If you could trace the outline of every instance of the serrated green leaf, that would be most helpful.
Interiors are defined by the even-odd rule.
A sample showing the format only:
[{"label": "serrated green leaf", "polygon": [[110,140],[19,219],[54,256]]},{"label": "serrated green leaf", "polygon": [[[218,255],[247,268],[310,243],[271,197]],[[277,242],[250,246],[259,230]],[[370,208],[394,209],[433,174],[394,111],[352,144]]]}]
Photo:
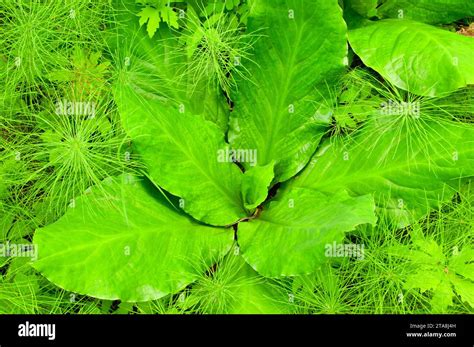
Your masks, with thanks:
[{"label": "serrated green leaf", "polygon": [[468,277],[462,272],[467,269],[468,262],[472,262],[471,252],[472,248],[464,247],[460,253],[455,253],[447,262],[447,258],[443,253],[442,247],[432,239],[424,237],[420,234],[411,234],[412,245],[399,245],[389,251],[393,255],[410,260],[404,264],[409,273],[405,277],[404,288],[409,289],[419,289],[423,293],[431,290],[431,308],[433,313],[445,313],[448,307],[452,305],[454,296],[453,287],[462,300],[468,302],[473,308],[473,301],[474,283],[468,279],[474,274],[468,270]]},{"label": "serrated green leaf", "polygon": [[202,226],[173,208],[153,186],[129,176],[122,176],[114,179],[104,181],[101,186],[108,193],[105,197],[100,189],[93,188],[91,192],[77,199],[75,207],[70,209],[60,220],[36,231],[33,242],[39,246],[39,259],[32,265],[46,277],[61,288],[107,300],[138,301],[152,300],[180,290],[191,282],[210,265],[212,261],[224,255],[233,243],[233,231]]},{"label": "serrated green leaf", "polygon": [[429,263],[434,265],[440,263],[445,262],[446,258],[441,247],[440,247],[436,241],[429,239],[425,239],[413,240],[412,238],[413,242],[413,246],[419,249],[418,253],[418,258],[413,257],[414,261],[422,262],[426,260],[425,256],[430,258]]},{"label": "serrated green leaf", "polygon": [[474,308],[474,283],[467,280],[460,279],[459,277],[455,276],[451,277],[451,283],[453,284],[457,294],[461,297],[461,300],[467,302],[470,306]]},{"label": "serrated green leaf", "polygon": [[448,307],[452,305],[453,301],[453,295],[454,295],[451,284],[447,279],[443,278],[440,282],[437,287],[435,287],[433,291],[433,295],[430,302],[431,304],[431,308],[433,313],[445,313]]},{"label": "serrated green leaf", "polygon": [[456,255],[452,255],[449,260],[449,267],[451,271],[467,279],[474,281],[474,249],[466,246]]},{"label": "serrated green leaf", "polygon": [[160,12],[158,9],[151,7],[148,6],[144,8],[136,15],[140,17],[139,20],[140,27],[147,23],[147,32],[150,38],[152,38],[159,27],[161,20],[160,16]]},{"label": "serrated green leaf", "polygon": [[178,19],[178,15],[172,8],[168,6],[164,6],[161,10],[160,13],[162,20],[166,23],[171,27],[177,29],[179,29]]},{"label": "serrated green leaf", "polygon": [[432,289],[437,288],[442,280],[442,272],[439,271],[439,269],[434,269],[429,267],[427,268],[421,268],[417,267],[417,271],[407,276],[404,284],[404,288],[408,289],[412,289],[419,288],[422,293]]},{"label": "serrated green leaf", "polygon": [[261,274],[268,277],[289,276],[312,273],[328,259],[325,254],[327,245],[342,242],[345,232],[352,230],[359,224],[376,222],[374,201],[370,195],[353,198],[343,191],[333,194],[326,194],[310,189],[296,188],[280,194],[265,207],[259,218],[248,222],[239,224],[238,235],[238,240],[243,256],[252,267]]},{"label": "serrated green leaf", "polygon": [[330,83],[343,72],[347,51],[345,36],[346,29],[337,0],[285,1],[263,0],[252,2],[248,24],[248,32],[258,31],[261,36],[255,44],[253,62],[241,61],[248,73],[248,78],[239,80],[236,93],[231,96],[235,102],[235,109],[231,116],[229,140],[234,148],[257,149],[260,165],[266,165],[275,160],[275,181],[281,182],[290,178],[303,168],[316,148],[330,120],[316,113],[327,90],[325,81]]},{"label": "serrated green leaf", "polygon": [[474,65],[472,61],[474,54],[474,39],[460,35],[425,24],[409,20],[388,19],[374,22],[367,21],[361,26],[349,30],[349,40],[352,48],[365,64],[379,73],[397,87],[409,91],[414,94],[426,96],[441,96],[474,83]]}]

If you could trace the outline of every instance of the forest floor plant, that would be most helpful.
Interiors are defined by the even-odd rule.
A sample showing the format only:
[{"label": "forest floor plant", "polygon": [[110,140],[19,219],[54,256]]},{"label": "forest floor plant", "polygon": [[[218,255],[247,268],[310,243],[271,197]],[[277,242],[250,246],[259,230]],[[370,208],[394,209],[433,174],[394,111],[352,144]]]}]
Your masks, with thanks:
[{"label": "forest floor plant", "polygon": [[[180,1],[142,0],[58,1],[14,0],[0,3],[0,314],[217,314],[221,313],[376,314],[474,313],[474,216],[473,165],[474,75],[465,58],[474,55],[469,30],[474,10],[466,7],[462,13],[450,3],[428,12],[416,4],[406,4],[405,18],[396,17],[397,0],[373,2],[325,0],[198,0]],[[413,37],[427,39],[427,50],[407,49],[402,43]],[[241,153],[224,159],[218,153]]]}]

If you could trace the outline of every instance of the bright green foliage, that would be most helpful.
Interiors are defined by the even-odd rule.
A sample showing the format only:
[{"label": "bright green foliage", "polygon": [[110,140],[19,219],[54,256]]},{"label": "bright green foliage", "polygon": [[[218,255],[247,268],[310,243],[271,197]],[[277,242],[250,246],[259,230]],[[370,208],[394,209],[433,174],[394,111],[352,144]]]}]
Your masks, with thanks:
[{"label": "bright green foliage", "polygon": [[[233,96],[235,103],[235,110],[231,115],[229,139],[232,147],[257,149],[259,154],[258,165],[266,165],[275,160],[275,181],[279,182],[287,180],[297,173],[306,165],[328,126],[327,115],[317,112],[321,105],[321,93],[325,93],[325,83],[333,83],[343,70],[347,49],[346,41],[344,37],[345,29],[341,11],[336,1],[313,0],[308,2],[296,1],[263,1],[255,1],[251,6],[248,31],[261,30],[262,37],[255,44],[254,63],[243,60],[241,62],[247,69],[251,78],[239,82],[237,91]],[[313,30],[318,26],[318,32]]]},{"label": "bright green foliage", "polygon": [[[21,191],[21,196],[16,197],[27,202],[31,201],[43,203],[46,210],[54,216],[63,213],[69,204],[74,203],[74,199],[92,185],[96,185],[111,174],[116,175],[126,171],[132,172],[131,151],[127,151],[125,144],[126,138],[123,132],[114,131],[112,122],[103,114],[104,108],[97,108],[93,113],[85,115],[74,115],[56,114],[63,111],[67,112],[70,108],[66,106],[62,111],[58,103],[63,103],[63,100],[55,100],[55,105],[49,105],[50,112],[45,111],[35,116],[38,122],[34,129],[39,133],[36,137],[26,136],[20,140],[5,143],[6,151],[0,155],[6,164],[12,165],[11,169],[5,168],[4,177],[10,189]],[[89,101],[91,106],[94,101]],[[23,173],[20,177],[19,172]]]},{"label": "bright green foliage", "polygon": [[[40,245],[42,255],[34,266],[49,279],[66,289],[104,299],[130,301],[143,301],[156,299],[181,289],[191,282],[210,264],[210,260],[220,257],[228,251],[232,243],[233,236],[231,231],[200,225],[171,207],[164,198],[149,185],[130,176],[125,175],[102,183],[102,190],[94,189],[78,199],[61,220],[36,232],[34,241]],[[96,228],[98,224],[102,226],[101,232],[97,233]],[[111,198],[107,198],[101,191],[105,190]]]},{"label": "bright green foliage", "polygon": [[470,38],[425,24],[409,20],[388,19],[374,22],[364,22],[363,26],[350,28],[349,39],[351,46],[365,64],[375,70],[394,85],[417,95],[430,96],[443,96],[458,89],[474,83],[474,66],[471,61],[474,54],[474,41]]},{"label": "bright green foliage", "polygon": [[[362,129],[360,136],[348,141],[341,140],[328,143],[316,154],[311,163],[298,179],[289,185],[296,187],[309,188],[330,193],[346,190],[355,195],[375,194],[377,204],[388,211],[397,223],[404,226],[427,214],[431,208],[436,208],[440,201],[447,201],[460,186],[463,178],[474,175],[474,153],[473,149],[474,129],[469,125],[425,121],[421,125],[417,125],[418,119],[410,119],[395,126],[389,127],[384,126],[385,132],[381,134],[373,126]],[[414,122],[411,128],[409,122]]]},{"label": "bright green foliage", "polygon": [[[474,131],[473,40],[467,28],[473,14],[470,3],[455,0],[409,1],[401,0],[156,0],[54,1],[15,0],[0,3],[0,306],[0,313],[160,314],[271,313],[474,313],[473,222]],[[5,251],[4,244],[18,244],[37,252],[26,256]]]},{"label": "bright green foliage", "polygon": [[217,126],[199,117],[181,113],[179,109],[164,108],[158,101],[140,99],[126,87],[116,93],[124,126],[130,136],[135,139],[134,143],[138,151],[149,168],[149,174],[153,182],[173,194],[182,198],[180,206],[198,220],[214,225],[224,226],[229,225],[246,216],[241,194],[241,187],[243,174],[227,155],[230,149],[224,141],[224,135]]},{"label": "bright green foliage", "polygon": [[202,20],[191,9],[188,16],[187,29],[183,34],[184,47],[189,64],[184,72],[184,77],[190,77],[192,84],[207,83],[214,91],[220,87],[228,96],[236,83],[234,74],[243,79],[247,78],[248,72],[246,66],[242,65],[242,61],[251,61],[251,49],[258,36],[252,32],[244,34],[238,18],[231,13],[220,12],[206,16]]},{"label": "bright green foliage", "polygon": [[[375,209],[373,198],[369,195],[356,198],[352,198],[344,191],[334,194],[325,194],[309,189],[296,188],[280,195],[266,207],[257,220],[253,220],[239,225],[239,236],[238,240],[242,250],[243,256],[253,268],[263,275],[268,277],[291,276],[311,273],[327,260],[325,252],[325,246],[334,242],[341,243],[344,237],[344,232],[353,230],[359,224],[376,222]],[[312,206],[318,206],[317,210]]]},{"label": "bright green foliage", "polygon": [[[399,225],[406,225],[426,214],[441,201],[446,201],[459,187],[463,177],[472,175],[471,126],[431,117],[432,103],[421,99],[423,106],[430,105],[427,112],[416,113],[405,111],[398,114],[384,114],[377,103],[388,98],[410,103],[417,102],[417,98],[390,85],[386,89],[357,70],[342,86],[342,93],[334,97],[322,83],[336,82],[345,63],[346,45],[340,34],[344,29],[341,13],[336,3],[311,2],[320,11],[304,12],[300,2],[270,4],[263,1],[251,3],[249,31],[265,28],[254,46],[254,59],[242,61],[250,78],[239,78],[231,96],[235,105],[231,116],[228,146],[222,129],[206,119],[217,119],[202,108],[196,108],[190,100],[198,100],[200,83],[186,73],[180,80],[172,79],[174,69],[152,69],[148,61],[172,62],[179,66],[195,63],[197,49],[210,40],[211,29],[225,17],[215,14],[203,22],[196,16],[188,21],[195,33],[186,41],[187,51],[182,52],[173,33],[160,32],[159,46],[140,43],[139,64],[163,82],[158,90],[147,90],[146,81],[134,71],[135,59],[118,74],[114,97],[119,107],[123,125],[147,169],[147,175],[156,186],[178,197],[171,201],[198,220],[214,226],[236,225],[236,238],[243,257],[250,266],[266,277],[294,276],[311,273],[330,262],[332,256],[325,253],[328,244],[343,242],[345,234],[364,224],[376,224],[374,196],[377,205],[391,214]],[[255,211],[268,197],[272,183],[287,180],[303,169],[328,127],[332,116],[336,125],[355,133],[349,137],[341,136],[324,144],[310,165],[298,179],[285,185],[272,200]],[[117,293],[118,298],[141,301],[154,298],[143,292]],[[157,277],[152,282],[162,295],[176,292],[179,286],[166,286]],[[303,34],[317,23],[326,34],[315,37]],[[173,254],[180,259],[190,252],[175,246]],[[239,150],[257,153],[252,160],[236,154]],[[125,201],[133,205],[140,204],[137,194],[131,195]],[[288,40],[282,40],[279,27],[286,25]],[[334,35],[336,44],[326,45],[328,35]],[[197,278],[189,275],[181,281],[191,283]],[[191,307],[199,307],[203,302],[191,300]],[[113,289],[119,291],[126,287],[124,282]],[[334,103],[338,105],[334,114],[330,110]],[[241,171],[235,162],[239,162],[246,172]],[[321,13],[331,13],[331,18]],[[210,44],[203,52],[211,50]],[[164,227],[156,222],[156,228]]]},{"label": "bright green foliage", "polygon": [[445,312],[449,306],[453,305],[453,298],[457,293],[461,300],[466,302],[474,308],[474,264],[471,263],[474,258],[474,249],[466,245],[461,249],[456,246],[451,250],[443,250],[435,240],[412,233],[412,246],[401,246],[392,250],[392,253],[409,261],[409,270],[406,275],[404,287],[409,290],[416,288],[423,292],[430,290],[432,294],[430,302],[433,312],[438,313]]},{"label": "bright green foliage", "polygon": [[356,12],[360,15],[368,18],[377,16],[377,9],[378,3],[381,1],[377,0],[344,0],[344,4],[349,8],[350,8]]},{"label": "bright green foliage", "polygon": [[441,23],[449,23],[455,20],[474,16],[474,2],[463,0],[419,0],[415,1],[407,0],[386,0],[379,8],[378,13],[381,17],[398,18],[403,18],[415,20],[422,22],[434,24]]},{"label": "bright green foliage", "polygon": [[71,88],[72,86],[71,96],[77,98],[84,98],[93,95],[100,95],[105,92],[107,84],[107,80],[110,70],[110,61],[105,60],[101,61],[102,52],[92,52],[90,53],[83,49],[76,47],[72,57],[72,69],[54,71],[49,74],[48,77],[51,81],[64,82],[70,82]]},{"label": "bright green foliage", "polygon": [[273,162],[265,166],[256,166],[245,172],[242,182],[242,189],[243,199],[245,207],[249,210],[253,210],[265,201],[272,181],[274,177],[274,164]]},{"label": "bright green foliage", "polygon": [[[139,23],[141,27],[146,23],[147,33],[151,39],[155,34],[160,25],[161,22],[165,23],[171,28],[179,29],[178,17],[178,13],[172,9],[174,8],[170,4],[171,2],[167,0],[157,0],[153,2],[153,6],[146,6],[136,15],[141,18],[139,18]],[[136,0],[137,3],[143,3],[143,1]],[[173,1],[173,3],[178,3],[184,1]]]},{"label": "bright green foliage", "polygon": [[240,4],[241,0],[216,0],[218,1],[211,2],[207,5],[206,10],[207,12],[211,12],[211,11],[215,12],[220,11],[225,8],[228,12],[234,9]]},{"label": "bright green foliage", "polygon": [[[190,74],[196,70],[196,66],[201,66],[200,60],[205,64],[209,62],[206,58],[188,61],[188,55],[187,50],[182,48],[177,37],[167,30],[158,31],[152,40],[146,38],[144,31],[139,28],[138,23],[127,21],[127,14],[131,15],[136,9],[133,5],[125,10],[120,11],[117,20],[124,22],[128,25],[119,26],[116,40],[111,40],[111,46],[120,51],[116,56],[117,78],[121,84],[132,86],[136,92],[145,97],[152,97],[161,101],[164,105],[196,114],[200,114],[206,119],[213,122],[220,127],[222,131],[226,131],[228,120],[228,106],[224,97],[216,93],[215,84],[210,82],[209,78],[214,81],[212,72],[205,69],[206,74],[202,76]],[[196,81],[195,85],[190,85],[189,80]],[[186,36],[185,32],[182,37]]]},{"label": "bright green foliage", "polygon": [[26,0],[24,1],[3,1],[0,10],[0,16],[2,23],[2,34],[0,38],[0,46],[6,54],[7,70],[7,78],[11,81],[25,81],[34,84],[43,79],[45,74],[53,69],[62,68],[67,64],[70,50],[64,43],[78,41],[85,45],[93,44],[100,48],[100,44],[96,38],[100,37],[99,22],[104,19],[104,12],[108,7],[108,1],[99,1],[90,5],[86,2],[80,0],[62,1],[49,0],[45,1],[38,1]]},{"label": "bright green foliage", "polygon": [[351,295],[350,282],[338,275],[338,271],[330,266],[323,266],[311,275],[305,275],[294,277],[293,281],[283,285],[287,290],[289,299],[293,304],[296,313],[307,314],[341,314],[352,313],[355,304]]},{"label": "bright green foliage", "polygon": [[197,313],[214,314],[220,313],[235,314],[290,313],[292,309],[291,305],[287,300],[287,295],[283,290],[257,274],[238,254],[238,248],[234,248],[229,255],[220,262],[207,274],[200,277],[192,287],[189,295],[187,295],[180,307]]},{"label": "bright green foliage", "polygon": [[359,128],[370,116],[378,113],[382,100],[381,95],[377,95],[377,89],[380,91],[377,87],[377,83],[372,80],[372,85],[370,75],[359,69],[355,69],[344,76],[341,80],[339,88],[336,88],[337,97],[334,97],[335,101],[331,108],[333,109],[333,117],[332,132],[334,136],[351,133]]}]

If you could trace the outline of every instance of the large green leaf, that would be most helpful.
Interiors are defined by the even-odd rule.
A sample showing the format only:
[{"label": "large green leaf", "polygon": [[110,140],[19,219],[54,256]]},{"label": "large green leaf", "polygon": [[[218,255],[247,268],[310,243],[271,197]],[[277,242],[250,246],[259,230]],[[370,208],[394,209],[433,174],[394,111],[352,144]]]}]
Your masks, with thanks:
[{"label": "large green leaf", "polygon": [[474,83],[474,64],[472,63],[474,55],[474,39],[460,35],[425,24],[409,20],[388,19],[374,22],[364,21],[365,25],[349,30],[349,40],[352,47],[366,65],[375,70],[397,87],[407,90],[417,95],[430,96],[437,96],[452,92],[459,88]]},{"label": "large green leaf", "polygon": [[312,273],[326,260],[325,250],[326,246],[343,240],[344,232],[352,230],[359,224],[376,222],[374,201],[372,196],[368,195],[354,198],[349,196],[344,190],[334,194],[326,194],[310,189],[296,188],[284,192],[268,205],[257,219],[244,223],[239,223],[238,240],[244,257],[251,266],[261,274],[268,277],[291,276]]},{"label": "large green leaf", "polygon": [[[292,186],[316,189],[325,192],[334,192],[346,190],[355,195],[375,194],[376,201],[380,207],[385,207],[397,219],[401,226],[408,224],[414,219],[426,214],[441,202],[451,198],[463,177],[474,176],[474,127],[470,125],[445,122],[437,123],[412,120],[408,128],[401,126],[383,130],[378,126],[374,127],[368,126],[356,139],[335,141],[326,144],[314,157],[310,164],[298,179],[292,182]],[[418,132],[412,129],[418,127]]]},{"label": "large green leaf", "polygon": [[470,0],[419,0],[415,1],[411,0],[386,0],[378,10],[378,14],[383,17],[394,18],[405,18],[433,24],[442,23],[450,23],[458,19],[474,16],[474,2]]},{"label": "large green leaf", "polygon": [[346,28],[337,0],[293,0],[287,1],[261,0],[252,2],[248,29],[249,33],[257,31],[261,36],[255,45],[254,62],[242,61],[248,71],[248,79],[241,79],[234,95],[235,109],[231,116],[229,140],[234,148],[258,150],[258,165],[266,165],[275,160],[275,181],[284,181],[290,178],[303,168],[314,152],[327,126],[328,118],[317,112],[320,101],[327,88],[324,82],[331,81],[343,71],[347,53]]},{"label": "large green leaf", "polygon": [[228,156],[223,156],[225,162],[220,162],[220,153],[227,153],[228,146],[224,140],[224,134],[216,125],[198,116],[190,115],[186,112],[181,113],[179,109],[164,107],[159,100],[141,98],[135,91],[127,86],[117,87],[115,95],[125,130],[134,141],[134,145],[145,163],[152,181],[172,194],[182,198],[180,206],[187,212],[200,221],[213,225],[223,226],[232,224],[247,216],[242,199],[241,188],[243,174]]},{"label": "large green leaf", "polygon": [[224,255],[232,245],[234,232],[224,229],[218,229],[201,225],[171,207],[153,186],[129,176],[122,176],[117,178],[104,181],[100,190],[95,187],[87,194],[78,198],[74,206],[59,221],[36,231],[34,242],[38,245],[39,259],[34,263],[34,267],[55,284],[67,290],[103,299],[129,301],[143,301],[155,299],[182,289],[210,266],[214,260]]}]

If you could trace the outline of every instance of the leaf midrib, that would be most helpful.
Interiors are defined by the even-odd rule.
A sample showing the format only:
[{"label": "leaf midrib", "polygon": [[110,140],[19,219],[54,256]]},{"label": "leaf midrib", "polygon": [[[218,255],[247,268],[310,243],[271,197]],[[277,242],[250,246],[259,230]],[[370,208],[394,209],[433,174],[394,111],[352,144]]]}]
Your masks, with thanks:
[{"label": "leaf midrib", "polygon": [[[367,180],[371,178],[382,178],[386,180],[386,173],[392,171],[401,171],[405,168],[416,166],[422,164],[426,164],[426,162],[416,162],[409,161],[403,162],[400,165],[388,166],[384,168],[380,168],[376,171],[372,170],[368,171],[359,170],[353,174],[347,174],[339,176],[335,179],[323,180],[319,179],[316,186],[307,186],[299,185],[300,181],[295,181],[297,187],[317,188],[324,187],[331,185],[335,185],[335,182],[340,184],[336,186],[347,186],[354,183]],[[304,184],[310,178],[317,166],[317,160],[311,171],[304,179]],[[437,157],[434,159],[439,160],[444,159],[441,157]],[[446,182],[438,181],[442,185]],[[441,167],[437,164],[436,168],[438,169]],[[328,155],[327,150],[324,155]],[[409,189],[414,189],[409,187],[405,187]],[[339,183],[344,180],[343,184]],[[344,171],[347,173],[349,170]]]}]

